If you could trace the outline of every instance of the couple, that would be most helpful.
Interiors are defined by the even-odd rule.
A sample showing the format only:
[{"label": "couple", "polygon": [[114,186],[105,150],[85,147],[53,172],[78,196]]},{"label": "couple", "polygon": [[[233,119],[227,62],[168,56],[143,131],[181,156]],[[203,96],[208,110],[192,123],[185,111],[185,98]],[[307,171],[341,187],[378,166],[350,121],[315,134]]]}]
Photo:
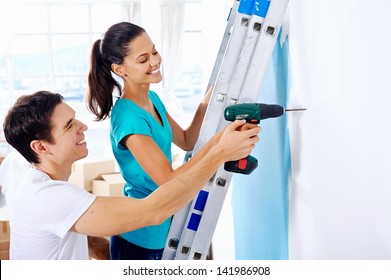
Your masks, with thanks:
[{"label": "couple", "polygon": [[[7,142],[12,146],[30,163],[31,167],[21,182],[21,189],[14,201],[11,217],[11,236],[10,259],[109,259],[160,259],[163,250],[171,216],[194,198],[199,191],[213,175],[222,163],[247,157],[259,139],[260,127],[237,120],[211,138],[207,144],[190,160],[174,171],[171,166],[171,142],[186,150],[193,150],[212,90],[208,92],[199,107],[189,128],[184,130],[171,118],[155,92],[149,90],[149,86],[162,80],[160,69],[161,57],[144,29],[136,25],[124,22],[111,26],[102,39],[95,42],[92,51],[89,77],[88,106],[100,121],[111,116],[111,141],[114,154],[126,183],[124,187],[125,197],[97,197],[67,182],[74,162],[87,156],[88,152],[84,134],[88,127],[76,119],[74,110],[66,104],[60,94],[43,91],[19,98],[7,114],[4,124],[4,132]],[[112,93],[116,87],[121,94],[113,105]],[[112,73],[122,78],[124,83],[122,87],[111,77]],[[110,252],[106,236],[111,236]]]}]

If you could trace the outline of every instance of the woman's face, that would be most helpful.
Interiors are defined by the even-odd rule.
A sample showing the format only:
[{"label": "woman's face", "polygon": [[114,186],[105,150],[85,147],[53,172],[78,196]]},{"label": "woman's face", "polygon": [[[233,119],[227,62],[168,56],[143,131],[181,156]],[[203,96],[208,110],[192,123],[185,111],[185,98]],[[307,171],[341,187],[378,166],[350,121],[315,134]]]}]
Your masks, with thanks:
[{"label": "woman's face", "polygon": [[162,76],[160,71],[161,57],[147,33],[143,33],[133,40],[128,46],[129,50],[129,54],[125,57],[124,62],[120,65],[121,71],[121,75],[126,82],[131,83],[143,84],[158,83],[162,80]]}]

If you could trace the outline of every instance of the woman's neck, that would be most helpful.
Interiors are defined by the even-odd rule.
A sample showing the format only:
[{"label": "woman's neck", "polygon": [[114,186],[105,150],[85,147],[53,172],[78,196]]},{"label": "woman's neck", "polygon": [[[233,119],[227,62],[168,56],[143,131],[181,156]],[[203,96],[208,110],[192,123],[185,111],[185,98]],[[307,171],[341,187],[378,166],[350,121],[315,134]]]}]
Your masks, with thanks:
[{"label": "woman's neck", "polygon": [[147,107],[150,105],[149,94],[148,95],[149,89],[149,84],[147,85],[138,85],[137,87],[133,87],[127,86],[125,84],[121,98],[126,98],[131,100],[138,105],[143,108]]}]

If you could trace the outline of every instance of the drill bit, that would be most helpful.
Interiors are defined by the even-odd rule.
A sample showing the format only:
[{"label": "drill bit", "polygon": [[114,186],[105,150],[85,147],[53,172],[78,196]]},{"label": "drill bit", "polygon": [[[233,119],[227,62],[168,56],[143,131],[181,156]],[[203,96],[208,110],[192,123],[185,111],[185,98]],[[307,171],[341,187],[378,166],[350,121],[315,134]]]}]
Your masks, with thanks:
[{"label": "drill bit", "polygon": [[285,111],[304,111],[308,109],[305,108],[293,108],[289,109],[285,109]]}]

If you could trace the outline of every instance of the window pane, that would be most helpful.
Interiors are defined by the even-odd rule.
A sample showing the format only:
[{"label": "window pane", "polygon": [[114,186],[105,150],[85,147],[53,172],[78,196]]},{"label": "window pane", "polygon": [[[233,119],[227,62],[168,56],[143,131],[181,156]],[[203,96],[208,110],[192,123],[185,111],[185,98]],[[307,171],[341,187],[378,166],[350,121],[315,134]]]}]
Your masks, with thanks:
[{"label": "window pane", "polygon": [[89,44],[88,35],[53,35],[53,59],[54,75],[63,75],[86,74],[88,71],[89,55],[89,51],[90,47]]},{"label": "window pane", "polygon": [[8,85],[8,66],[8,56],[4,55],[5,56],[0,56],[0,92],[9,88]]},{"label": "window pane", "polygon": [[48,33],[48,10],[47,6],[37,5],[26,5],[22,7],[24,8],[19,9],[17,13],[17,18],[22,20],[15,20],[14,23],[15,33],[27,34],[28,33]]},{"label": "window pane", "polygon": [[51,8],[51,32],[60,33],[79,33],[88,32],[89,28],[89,22],[88,5],[52,5]]},{"label": "window pane", "polygon": [[201,34],[198,32],[192,32],[188,33],[184,33],[180,70],[179,78],[176,85],[175,93],[179,101],[182,105],[185,111],[193,112],[198,105],[203,93],[202,84],[202,52],[200,48],[197,48],[201,39]]},{"label": "window pane", "polygon": [[20,95],[30,94],[39,90],[43,90],[48,89],[49,85],[48,84],[48,79],[45,77],[17,77],[13,79],[15,97],[22,96]]},{"label": "window pane", "polygon": [[55,79],[55,83],[54,87],[55,91],[63,95],[65,99],[69,101],[69,100],[80,101],[80,102],[84,101],[84,97],[86,92],[87,84],[87,78],[84,74],[83,76],[73,77],[60,77]]},{"label": "window pane", "polygon": [[92,36],[92,42],[90,46],[90,51],[91,49],[93,44],[96,40],[101,39],[102,39],[103,32],[99,33],[93,33]]},{"label": "window pane", "polygon": [[48,75],[48,45],[47,36],[32,35],[30,36],[15,36],[11,46],[12,50],[12,58],[13,62],[12,73],[17,77],[23,75],[31,75],[35,76],[42,75]]},{"label": "window pane", "polygon": [[115,5],[103,5],[96,4],[98,5],[92,5],[91,8],[91,19],[92,31],[94,32],[98,32],[102,33],[106,31],[109,27],[116,23],[121,22],[122,20],[121,6],[119,4]]},{"label": "window pane", "polygon": [[201,40],[201,33],[197,32],[189,32],[191,33],[184,32],[183,43],[181,65],[181,70],[184,72],[200,72],[202,68],[202,51],[199,47]]}]

